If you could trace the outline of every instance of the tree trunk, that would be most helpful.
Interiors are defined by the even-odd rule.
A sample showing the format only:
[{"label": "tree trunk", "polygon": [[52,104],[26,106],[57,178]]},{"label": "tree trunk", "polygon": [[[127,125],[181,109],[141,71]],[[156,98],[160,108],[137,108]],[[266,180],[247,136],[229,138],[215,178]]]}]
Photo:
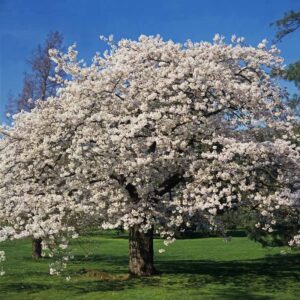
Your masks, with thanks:
[{"label": "tree trunk", "polygon": [[38,259],[42,257],[42,239],[32,239],[32,256],[34,259]]},{"label": "tree trunk", "polygon": [[153,262],[153,229],[152,229],[146,233],[138,231],[138,226],[135,226],[129,229],[129,271],[132,275],[139,276],[150,276],[156,273]]}]

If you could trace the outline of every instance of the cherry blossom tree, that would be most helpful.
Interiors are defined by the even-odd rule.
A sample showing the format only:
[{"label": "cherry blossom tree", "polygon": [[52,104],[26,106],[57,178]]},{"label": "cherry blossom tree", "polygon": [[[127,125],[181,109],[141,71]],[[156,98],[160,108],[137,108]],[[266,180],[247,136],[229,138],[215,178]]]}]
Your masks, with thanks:
[{"label": "cherry blossom tree", "polygon": [[[68,238],[76,236],[83,227],[96,224],[105,229],[122,227],[129,230],[129,272],[135,275],[145,276],[154,274],[153,253],[153,237],[154,231],[165,239],[166,245],[174,241],[174,232],[179,228],[196,224],[210,228],[222,228],[221,213],[247,207],[256,213],[258,230],[269,232],[276,229],[277,222],[287,217],[296,225],[288,241],[291,246],[299,244],[299,201],[300,197],[298,136],[293,130],[295,119],[281,101],[283,93],[269,73],[281,69],[282,60],[274,46],[268,49],[265,40],[256,47],[245,45],[242,38],[233,37],[231,44],[226,44],[223,37],[216,35],[213,43],[187,41],[184,45],[164,40],[158,36],[141,36],[138,41],[123,39],[116,44],[109,38],[111,50],[95,56],[90,67],[77,60],[77,52],[73,45],[65,55],[53,49],[51,55],[58,69],[68,73],[71,79],[60,81],[63,85],[56,96],[39,102],[31,112],[22,112],[14,116],[14,125],[1,127],[0,156],[0,217],[3,222],[0,239],[28,237],[41,238],[50,247],[66,248]],[[262,128],[269,133],[262,143],[259,133]]]},{"label": "cherry blossom tree", "polygon": [[[33,52],[27,61],[30,71],[24,74],[22,89],[19,95],[15,97],[9,97],[7,107],[8,111],[7,115],[8,117],[13,114],[22,110],[30,111],[35,105],[35,100],[39,99],[44,100],[48,97],[55,94],[59,84],[56,80],[51,80],[51,77],[55,76],[55,63],[50,59],[49,50],[53,48],[59,49],[61,52],[63,49],[63,35],[56,31],[48,33],[45,40],[42,45],[39,44]],[[41,257],[42,250],[41,239],[32,239],[32,256],[35,260]],[[65,75],[61,72],[58,74],[62,77]]]}]

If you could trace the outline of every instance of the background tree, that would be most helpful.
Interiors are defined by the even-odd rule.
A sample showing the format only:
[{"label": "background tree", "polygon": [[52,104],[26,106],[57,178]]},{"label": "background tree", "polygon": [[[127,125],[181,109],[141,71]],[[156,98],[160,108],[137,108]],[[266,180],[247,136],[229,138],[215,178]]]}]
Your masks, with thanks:
[{"label": "background tree", "polygon": [[[292,11],[294,10],[284,13],[284,16],[271,24],[277,27],[277,30],[275,42],[280,42],[288,35],[296,31],[300,28],[300,11]],[[284,71],[280,73],[283,79],[287,80],[295,84],[295,86],[300,90],[300,61],[296,61],[296,62],[289,64]],[[289,99],[289,103],[293,109],[298,110],[299,114],[300,102],[300,98],[299,94],[292,94]]]},{"label": "background tree", "polygon": [[276,34],[276,41],[280,41],[289,34],[295,31],[300,28],[300,11],[295,11],[291,10],[291,11],[284,13],[284,16],[273,23],[271,24],[276,26],[278,30]]},{"label": "background tree", "polygon": [[[8,104],[8,112],[12,114],[22,110],[29,111],[35,106],[35,102],[39,99],[44,100],[50,96],[54,96],[58,87],[60,84],[53,79],[56,75],[54,62],[50,59],[49,52],[50,49],[58,49],[63,52],[63,35],[56,31],[48,33],[48,34],[43,44],[39,44],[32,54],[30,58],[26,60],[30,70],[24,74],[22,89],[19,95],[15,97],[10,97]],[[63,71],[60,71],[58,75],[64,77]]]}]

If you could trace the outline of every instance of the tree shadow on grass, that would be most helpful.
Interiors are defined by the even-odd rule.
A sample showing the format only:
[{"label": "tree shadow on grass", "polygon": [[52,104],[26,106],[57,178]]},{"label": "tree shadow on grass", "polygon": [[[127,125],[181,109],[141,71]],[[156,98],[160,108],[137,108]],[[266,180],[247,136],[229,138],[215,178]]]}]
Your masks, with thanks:
[{"label": "tree shadow on grass", "polygon": [[[127,273],[128,267],[128,256],[124,256],[120,255],[120,256],[106,254],[102,255],[96,254],[91,254],[87,256],[83,255],[76,255],[72,261],[71,260],[71,264],[75,266],[78,265],[82,266],[84,271],[86,264],[91,263],[103,271],[112,272],[112,273],[119,272],[122,270]],[[105,266],[110,266],[109,270],[105,270]]]},{"label": "tree shadow on grass", "polygon": [[[131,289],[137,289],[143,287],[161,287],[173,292],[187,290],[199,291],[199,295],[213,296],[211,299],[221,299],[228,300],[232,299],[267,300],[274,299],[265,293],[273,295],[282,294],[291,286],[293,291],[300,294],[300,287],[297,288],[300,278],[300,254],[294,254],[285,256],[279,255],[269,256],[263,259],[243,261],[224,261],[192,260],[158,261],[156,264],[157,269],[161,272],[161,276],[157,276],[146,278],[131,278],[124,280],[119,279],[116,277],[110,280],[93,280],[84,276],[84,274],[75,270],[71,282],[66,282],[62,277],[61,282],[57,281],[46,281],[42,284],[35,282],[29,283],[25,283],[19,278],[13,282],[5,282],[0,285],[0,295],[4,295],[10,293],[35,293],[50,289],[70,292],[70,294],[86,294],[94,292],[121,291]],[[84,267],[84,262],[90,262],[97,263],[101,269],[101,264],[109,266],[109,272],[114,273],[117,269],[127,270],[128,262],[128,256],[91,255],[87,257],[81,256],[76,256],[74,263],[79,264]],[[32,270],[26,275],[36,277],[40,272]]]},{"label": "tree shadow on grass", "polygon": [[[33,293],[40,292],[46,290],[47,290],[52,287],[51,286],[46,284],[30,283],[20,282],[16,282],[12,283],[5,283],[1,284],[0,289],[0,300],[3,296],[12,293]],[[22,299],[22,297],[19,298]],[[6,299],[4,298],[2,298],[2,299]]]},{"label": "tree shadow on grass", "polygon": [[[219,291],[214,291],[212,300],[213,299],[232,300],[274,300],[274,296],[273,295],[267,296],[269,295],[259,295],[255,294],[255,291],[249,291],[241,290],[240,288],[236,288],[232,287],[227,289],[223,289]],[[211,296],[211,293],[207,295]]]},{"label": "tree shadow on grass", "polygon": [[[176,279],[173,285],[177,285],[179,277],[182,279],[182,283],[185,288],[202,288],[206,285],[211,284],[225,285],[232,286],[247,290],[255,288],[272,292],[285,291],[290,284],[298,285],[300,281],[300,254],[283,256],[279,255],[269,256],[263,259],[244,261],[223,261],[219,262],[213,261],[177,260],[176,262],[168,261],[160,261],[157,265],[159,270],[164,274],[168,275],[172,278]],[[168,280],[168,284],[172,287],[172,280]],[[300,292],[300,284],[299,286],[299,294]]]}]

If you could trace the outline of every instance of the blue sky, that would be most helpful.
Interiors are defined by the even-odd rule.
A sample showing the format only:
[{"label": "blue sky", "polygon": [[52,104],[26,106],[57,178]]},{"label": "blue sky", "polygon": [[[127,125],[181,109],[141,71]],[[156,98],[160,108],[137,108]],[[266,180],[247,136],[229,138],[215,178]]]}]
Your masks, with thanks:
[{"label": "blue sky", "polygon": [[[141,34],[153,35],[158,33],[166,39],[171,39],[180,42],[190,39],[195,41],[206,40],[211,41],[215,33],[219,33],[229,38],[233,34],[246,37],[247,43],[255,45],[264,38],[272,40],[276,29],[269,26],[271,22],[281,17],[284,12],[292,9],[300,10],[300,0],[173,0],[33,0],[0,0],[0,122],[4,119],[5,107],[9,93],[16,95],[21,88],[23,72],[27,69],[25,61],[29,56],[38,43],[42,42],[49,31],[59,30],[64,36],[66,46],[76,41],[81,58],[89,62],[94,53],[104,49],[104,45],[99,39],[99,35],[106,35],[113,34],[116,39],[124,38],[136,38]],[[279,46],[287,64],[300,58],[300,31],[287,37]]]}]

